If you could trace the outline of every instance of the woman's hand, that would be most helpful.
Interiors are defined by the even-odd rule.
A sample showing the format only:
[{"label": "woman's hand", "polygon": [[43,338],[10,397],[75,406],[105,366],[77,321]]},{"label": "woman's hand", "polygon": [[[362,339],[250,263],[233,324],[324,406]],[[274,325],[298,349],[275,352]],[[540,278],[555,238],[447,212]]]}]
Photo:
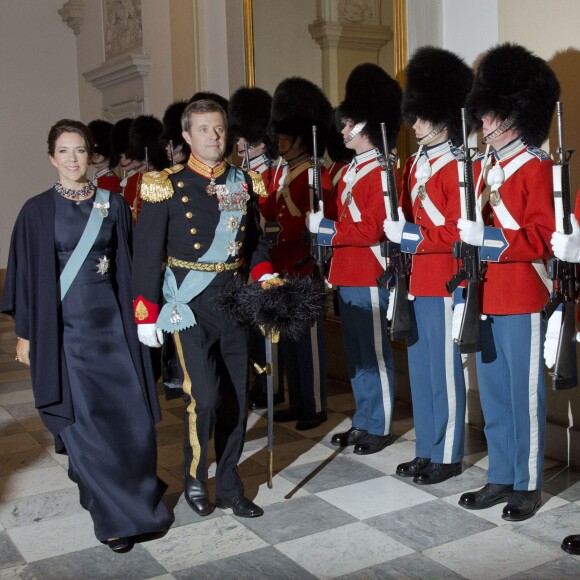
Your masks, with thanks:
[{"label": "woman's hand", "polygon": [[29,356],[30,352],[30,341],[22,338],[19,338],[17,343],[16,350],[16,360],[30,366],[30,360]]}]

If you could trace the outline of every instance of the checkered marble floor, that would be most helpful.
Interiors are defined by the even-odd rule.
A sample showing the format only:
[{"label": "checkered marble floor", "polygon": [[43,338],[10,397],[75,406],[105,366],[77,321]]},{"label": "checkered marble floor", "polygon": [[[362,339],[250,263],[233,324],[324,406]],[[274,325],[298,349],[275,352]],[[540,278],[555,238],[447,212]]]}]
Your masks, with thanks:
[{"label": "checkered marble floor", "polygon": [[293,579],[326,578],[363,579],[399,579],[580,578],[580,558],[566,555],[558,546],[565,535],[580,532],[580,476],[560,465],[546,464],[542,510],[534,517],[523,523],[508,523],[501,519],[502,505],[478,512],[465,511],[456,504],[461,493],[481,487],[486,481],[487,457],[482,433],[468,428],[463,475],[434,486],[418,486],[393,474],[398,463],[415,457],[413,422],[407,411],[398,409],[394,427],[397,440],[382,452],[362,458],[353,454],[352,449],[338,450],[329,444],[331,433],[348,428],[353,408],[352,394],[341,387],[330,388],[328,421],[315,430],[297,433],[293,423],[275,425],[275,474],[273,489],[266,487],[266,423],[262,412],[249,414],[247,439],[240,468],[248,496],[266,509],[263,518],[238,519],[228,510],[218,510],[204,519],[192,512],[182,498],[181,449],[183,405],[181,400],[162,401],[163,421],[159,427],[159,475],[170,485],[165,498],[177,521],[164,538],[137,544],[129,554],[115,554],[95,540],[89,515],[79,506],[77,487],[67,478],[65,457],[54,454],[51,438],[35,413],[28,371],[14,361],[15,339],[11,320],[0,316],[0,579],[138,578]]}]

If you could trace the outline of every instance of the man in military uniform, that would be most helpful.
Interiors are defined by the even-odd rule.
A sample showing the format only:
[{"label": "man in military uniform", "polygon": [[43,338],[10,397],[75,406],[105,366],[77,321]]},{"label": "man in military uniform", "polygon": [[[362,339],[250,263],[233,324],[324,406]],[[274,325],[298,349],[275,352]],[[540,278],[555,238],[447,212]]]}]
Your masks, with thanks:
[{"label": "man in military uniform", "polygon": [[[254,280],[263,280],[272,276],[267,247],[261,236],[257,203],[253,192],[262,193],[263,184],[243,171],[226,163],[223,158],[227,129],[225,111],[214,101],[202,100],[188,105],[183,114],[183,136],[192,150],[186,167],[177,165],[163,171],[146,174],[141,192],[142,208],[136,231],[134,262],[135,313],[140,341],[150,346],[160,346],[162,330],[173,334],[182,371],[183,389],[186,394],[185,449],[186,472],[185,499],[195,512],[203,516],[212,512],[214,506],[209,500],[206,483],[208,476],[208,444],[211,434],[215,429],[216,475],[216,506],[230,509],[241,518],[261,516],[264,511],[244,496],[244,488],[236,468],[243,447],[246,419],[247,346],[244,330],[229,323],[215,303],[232,277],[248,270]],[[164,306],[160,311],[161,267],[165,246],[169,256],[163,284]]]},{"label": "man in military uniform", "polygon": [[540,147],[548,135],[552,117],[559,94],[559,84],[553,72],[545,61],[518,45],[506,43],[490,49],[482,59],[466,102],[468,112],[482,121],[483,141],[494,149],[493,154],[473,164],[476,181],[482,172],[489,187],[481,194],[481,209],[476,221],[460,219],[458,225],[462,241],[481,248],[480,257],[488,265],[482,285],[482,312],[486,317],[481,326],[482,350],[477,356],[477,371],[489,456],[488,483],[480,490],[463,494],[458,503],[468,509],[482,509],[507,501],[502,517],[509,521],[520,521],[532,517],[540,507],[546,415],[546,398],[543,363],[543,341],[546,328],[540,312],[550,297],[544,261],[551,256],[550,237],[555,228],[551,159]]},{"label": "man in military uniform", "polygon": [[101,119],[92,120],[88,125],[94,138],[94,145],[91,163],[95,170],[93,181],[98,188],[110,191],[113,193],[121,193],[120,181],[117,175],[113,171],[110,164],[111,148],[111,133],[113,124]]},{"label": "man in military uniform", "polygon": [[166,152],[171,165],[179,163],[180,164],[185,163],[189,157],[190,150],[182,135],[181,120],[182,115],[188,103],[183,100],[177,100],[169,105],[166,109],[162,118],[163,130],[161,137],[162,141],[165,146]]}]

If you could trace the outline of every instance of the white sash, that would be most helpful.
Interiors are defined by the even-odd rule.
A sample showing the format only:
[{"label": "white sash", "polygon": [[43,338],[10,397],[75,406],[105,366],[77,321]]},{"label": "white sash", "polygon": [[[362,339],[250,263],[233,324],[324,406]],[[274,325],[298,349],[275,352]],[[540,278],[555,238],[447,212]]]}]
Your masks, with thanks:
[{"label": "white sash", "polygon": [[302,172],[311,163],[308,161],[304,161],[292,169],[289,168],[289,166],[285,166],[283,172],[276,195],[276,200],[278,200],[281,194],[283,195],[290,214],[295,217],[299,217],[303,214],[297,206],[296,206],[291,197],[289,187],[294,178]]}]

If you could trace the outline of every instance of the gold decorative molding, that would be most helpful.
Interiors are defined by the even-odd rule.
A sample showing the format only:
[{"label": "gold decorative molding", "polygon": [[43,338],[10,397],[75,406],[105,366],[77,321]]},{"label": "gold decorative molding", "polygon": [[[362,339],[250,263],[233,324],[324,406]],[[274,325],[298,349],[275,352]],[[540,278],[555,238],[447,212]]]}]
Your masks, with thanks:
[{"label": "gold decorative molding", "polygon": [[247,87],[253,87],[255,83],[254,44],[253,27],[253,0],[243,0],[244,39],[245,55],[245,61],[246,83]]},{"label": "gold decorative molding", "polygon": [[76,37],[80,33],[84,17],[84,7],[83,0],[67,0],[58,11],[58,13],[61,17],[63,22],[65,22],[73,31]]}]

